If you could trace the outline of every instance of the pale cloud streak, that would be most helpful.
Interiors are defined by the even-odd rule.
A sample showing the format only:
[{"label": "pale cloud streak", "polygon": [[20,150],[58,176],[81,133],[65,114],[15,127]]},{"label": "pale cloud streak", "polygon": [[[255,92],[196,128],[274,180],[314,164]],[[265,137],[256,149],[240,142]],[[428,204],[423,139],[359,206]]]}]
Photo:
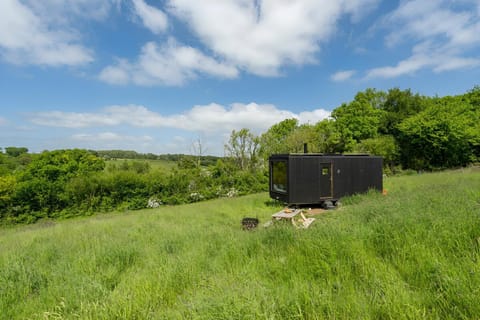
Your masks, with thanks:
[{"label": "pale cloud streak", "polygon": [[165,13],[161,10],[149,5],[143,0],[132,0],[134,8],[134,12],[137,17],[141,19],[143,25],[153,33],[155,34],[159,34],[163,33],[166,29],[168,25],[168,19]]},{"label": "pale cloud streak", "polygon": [[[61,132],[69,142],[77,147],[100,150],[109,149],[131,149],[143,152],[172,153],[191,153],[191,141],[195,141],[200,137],[203,145],[210,154],[222,155],[224,144],[228,139],[232,130],[248,129],[255,134],[260,134],[264,132],[274,124],[289,118],[297,118],[301,124],[306,123],[313,124],[330,116],[330,112],[322,109],[296,113],[286,110],[282,110],[271,104],[243,103],[234,103],[228,106],[213,103],[206,105],[197,105],[181,113],[164,115],[140,105],[128,105],[108,106],[96,112],[74,112],[52,111],[32,113],[28,115],[29,121],[36,126],[55,128],[54,132]],[[137,135],[130,133],[135,131]]]},{"label": "pale cloud streak", "polygon": [[134,142],[141,142],[148,143],[154,140],[153,138],[147,135],[138,137],[137,136],[123,135],[117,133],[111,132],[103,132],[95,134],[76,134],[72,136],[73,141],[74,140],[85,142],[115,143]]},{"label": "pale cloud streak", "polygon": [[182,113],[169,115],[164,115],[150,110],[144,106],[135,105],[117,106],[109,106],[96,113],[65,112],[59,111],[39,112],[28,115],[32,124],[51,127],[59,127],[75,129],[101,127],[129,126],[145,128],[168,128],[194,132],[215,133],[228,133],[233,129],[248,128],[257,133],[266,130],[274,124],[288,118],[297,118],[302,123],[315,123],[330,116],[330,112],[322,109],[318,109],[311,111],[306,111],[296,114],[290,111],[277,109],[274,105],[250,103],[249,104],[237,103],[226,106],[213,103],[206,105],[198,105]]},{"label": "pale cloud streak", "polygon": [[202,43],[216,54],[241,69],[253,74],[264,76],[278,76],[281,72],[281,68],[287,65],[302,65],[316,62],[316,55],[320,50],[320,45],[328,41],[335,31],[337,21],[343,15],[351,15],[353,20],[357,20],[377,5],[379,1],[375,0],[350,0],[337,1],[301,0],[297,1],[277,0],[250,1],[242,0],[224,0],[220,2],[216,0],[169,0],[170,12],[188,24],[193,32],[198,36]]},{"label": "pale cloud streak", "polygon": [[[203,76],[225,79],[237,78],[241,71],[262,76],[278,76],[282,74],[282,68],[289,65],[303,65],[317,62],[316,54],[320,51],[321,44],[326,43],[334,33],[338,20],[345,15],[350,15],[352,21],[357,21],[377,6],[379,0],[347,0],[335,1],[301,0],[297,1],[277,0],[256,1],[252,0],[206,0],[202,1],[184,0],[169,0],[166,6],[167,12],[186,24],[202,44],[203,48],[179,44],[172,36],[165,43],[149,42],[143,46],[137,58],[133,60],[118,58],[115,63],[104,68],[99,75],[99,79],[110,84],[119,85],[132,84],[144,86],[162,85],[180,86],[193,79]],[[155,33],[164,32],[167,24],[162,11],[147,5],[143,0],[134,0],[135,13],[141,18],[145,26]]]},{"label": "pale cloud streak", "polygon": [[114,1],[84,0],[66,2],[50,0],[37,1],[1,0],[0,5],[0,55],[6,62],[22,65],[73,66],[84,65],[94,60],[93,52],[81,43],[80,33],[76,31],[72,24],[75,19],[100,19],[104,18]]},{"label": "pale cloud streak", "polygon": [[350,79],[355,75],[356,71],[354,70],[342,70],[344,71],[339,71],[331,75],[331,80],[335,82],[341,82],[346,81]]},{"label": "pale cloud streak", "polygon": [[99,79],[110,84],[127,84],[131,83],[144,86],[161,85],[178,86],[183,84],[189,80],[197,78],[200,75],[231,79],[237,77],[238,71],[235,67],[216,60],[203,54],[202,52],[195,48],[179,44],[172,38],[161,46],[154,42],[149,42],[144,45],[138,58],[135,62],[119,59],[116,64],[107,67],[102,70],[99,75]]},{"label": "pale cloud streak", "polygon": [[439,0],[425,1],[415,0],[402,2],[399,7],[385,18],[384,23],[393,29],[386,38],[386,46],[393,48],[414,41],[411,55],[393,66],[388,66],[373,68],[367,72],[366,78],[389,78],[412,74],[423,69],[430,69],[435,72],[440,72],[465,68],[474,68],[480,66],[480,56],[478,52],[480,45],[480,12],[474,8],[478,8],[478,1],[463,1],[461,6],[452,5],[449,1]]}]

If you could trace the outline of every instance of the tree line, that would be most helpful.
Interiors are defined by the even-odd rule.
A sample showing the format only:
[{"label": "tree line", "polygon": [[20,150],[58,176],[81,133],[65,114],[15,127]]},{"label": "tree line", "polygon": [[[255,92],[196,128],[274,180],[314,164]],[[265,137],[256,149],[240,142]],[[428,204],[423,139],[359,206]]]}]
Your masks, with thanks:
[{"label": "tree line", "polygon": [[0,153],[0,223],[30,223],[43,218],[62,218],[117,210],[138,209],[195,202],[220,197],[231,197],[264,190],[269,177],[263,171],[249,172],[240,170],[231,162],[225,159],[218,159],[214,165],[205,166],[196,161],[190,161],[191,156],[182,161],[178,161],[178,165],[172,169],[152,168],[148,163],[138,160],[122,160],[114,165],[106,165],[106,160],[95,153],[87,150],[73,149],[63,150],[45,151],[39,154],[22,153],[16,156]]},{"label": "tree line", "polygon": [[247,129],[232,132],[230,140],[226,146],[227,156],[237,159],[238,163],[242,168],[262,166],[271,154],[282,153],[296,153],[303,152],[304,144],[307,142],[309,151],[323,153],[366,153],[383,156],[386,173],[394,173],[403,170],[435,170],[463,166],[480,161],[480,86],[476,87],[462,95],[439,97],[430,97],[412,93],[411,89],[403,90],[396,88],[385,91],[370,89],[357,93],[352,101],[341,105],[332,111],[331,117],[313,124],[299,124],[298,119],[287,119],[270,127],[267,131],[259,136],[255,136]]},{"label": "tree line", "polygon": [[202,165],[206,166],[215,164],[215,162],[220,158],[217,156],[198,154],[193,155],[183,154],[163,154],[143,153],[139,153],[135,151],[131,150],[88,150],[92,153],[107,160],[114,159],[157,160],[172,161],[176,162],[181,161],[200,161]]},{"label": "tree line", "polygon": [[[396,88],[385,91],[370,89],[357,93],[352,102],[344,103],[332,111],[331,117],[313,124],[301,124],[295,119],[286,119],[274,125],[261,135],[255,135],[247,129],[233,130],[226,144],[224,157],[204,156],[201,151],[196,155],[171,155],[159,156],[119,150],[93,151],[76,149],[47,151],[37,154],[29,153],[26,147],[8,147],[0,151],[0,223],[28,223],[43,218],[60,218],[78,215],[86,215],[101,211],[136,209],[194,202],[219,197],[228,197],[268,190],[268,158],[271,154],[303,152],[303,147],[306,142],[311,152],[330,153],[358,152],[379,155],[384,158],[385,172],[390,174],[405,170],[433,170],[463,166],[480,161],[480,87],[476,87],[462,95],[442,97],[428,97]],[[153,168],[140,160],[174,160],[177,164],[174,169]],[[120,165],[105,166],[108,159],[123,159]]]}]

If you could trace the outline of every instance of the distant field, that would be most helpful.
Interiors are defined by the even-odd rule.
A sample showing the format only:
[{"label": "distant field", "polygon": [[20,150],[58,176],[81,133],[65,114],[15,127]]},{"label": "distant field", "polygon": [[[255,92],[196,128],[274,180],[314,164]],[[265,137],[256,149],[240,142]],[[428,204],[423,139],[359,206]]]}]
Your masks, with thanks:
[{"label": "distant field", "polygon": [[307,230],[297,230],[287,224],[247,232],[241,229],[240,222],[244,216],[257,216],[264,224],[280,207],[271,204],[266,193],[231,199],[221,199],[188,205],[102,215],[57,222],[44,222],[33,225],[0,229],[0,319],[320,319],[329,318],[352,319],[479,319],[480,309],[480,169],[466,169],[439,173],[386,178],[387,196],[375,193],[345,199],[341,208],[316,216],[317,220]]},{"label": "distant field", "polygon": [[106,163],[106,167],[108,170],[108,167],[113,165],[117,166],[121,166],[122,162],[132,163],[133,162],[144,163],[148,163],[148,164],[152,170],[163,170],[168,171],[173,169],[177,167],[177,161],[160,160],[138,159],[117,159],[115,160],[107,160]]}]

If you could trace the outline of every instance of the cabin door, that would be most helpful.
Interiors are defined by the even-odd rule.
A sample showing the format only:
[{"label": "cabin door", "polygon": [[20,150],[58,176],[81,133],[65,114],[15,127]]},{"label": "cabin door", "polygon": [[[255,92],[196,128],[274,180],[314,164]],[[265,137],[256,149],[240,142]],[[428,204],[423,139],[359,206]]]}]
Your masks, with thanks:
[{"label": "cabin door", "polygon": [[328,198],[332,198],[333,196],[332,173],[332,164],[330,163],[320,163],[320,197],[321,199]]}]

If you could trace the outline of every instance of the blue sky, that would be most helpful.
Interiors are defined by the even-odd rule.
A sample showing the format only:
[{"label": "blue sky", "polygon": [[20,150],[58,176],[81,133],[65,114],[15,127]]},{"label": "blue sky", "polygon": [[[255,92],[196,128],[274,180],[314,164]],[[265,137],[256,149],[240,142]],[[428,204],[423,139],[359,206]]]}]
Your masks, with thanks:
[{"label": "blue sky", "polygon": [[397,87],[428,95],[450,95],[464,93],[480,83],[480,0],[379,1],[374,0],[43,0],[0,0],[0,147],[23,146],[34,152],[64,148],[122,149],[148,153],[191,153],[195,142],[200,141],[207,154],[222,155],[224,145],[232,129],[248,128],[258,135],[282,119],[295,117],[302,123],[314,123],[329,116],[330,112],[341,104],[352,100],[356,92],[369,88],[384,90]]}]

